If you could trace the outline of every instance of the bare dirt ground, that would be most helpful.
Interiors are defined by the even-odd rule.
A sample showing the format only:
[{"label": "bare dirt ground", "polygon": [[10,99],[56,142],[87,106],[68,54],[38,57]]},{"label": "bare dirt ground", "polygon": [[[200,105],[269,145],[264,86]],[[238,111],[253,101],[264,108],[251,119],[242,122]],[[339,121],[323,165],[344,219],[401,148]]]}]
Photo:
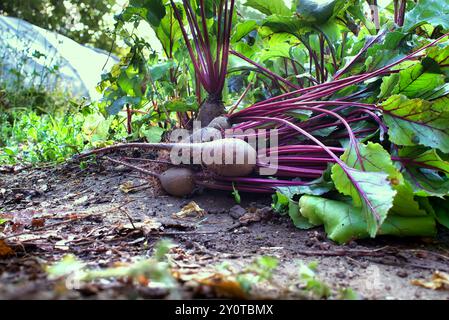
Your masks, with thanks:
[{"label": "bare dirt ground", "polygon": [[[441,231],[437,239],[409,238],[405,239],[379,238],[372,240],[354,241],[343,247],[327,240],[321,228],[304,231],[296,229],[288,218],[271,212],[269,197],[242,194],[242,202],[239,208],[230,194],[205,190],[187,199],[174,198],[162,194],[152,180],[112,164],[104,162],[83,169],[74,164],[22,171],[17,173],[0,172],[0,218],[11,218],[17,230],[11,230],[11,224],[2,227],[5,234],[21,233],[21,236],[5,239],[8,245],[15,253],[0,258],[0,299],[26,299],[168,298],[168,291],[151,288],[144,284],[132,284],[125,281],[97,282],[77,290],[62,289],[59,282],[49,280],[44,269],[70,252],[93,268],[110,266],[119,262],[130,262],[134,256],[150,256],[154,245],[160,238],[168,238],[177,246],[170,254],[177,270],[194,274],[226,261],[238,269],[247,265],[257,257],[265,255],[277,257],[280,262],[274,277],[282,289],[263,293],[266,298],[292,298],[282,290],[298,278],[297,261],[319,261],[318,276],[334,290],[350,286],[362,299],[449,299],[449,291],[436,291],[412,285],[411,279],[429,279],[435,270],[449,272],[449,235]],[[203,298],[218,297],[216,292],[203,287],[191,286],[188,281],[179,283],[181,298]],[[172,216],[192,200],[202,209],[204,213],[185,217]],[[158,226],[146,233],[139,227],[150,221]]]}]

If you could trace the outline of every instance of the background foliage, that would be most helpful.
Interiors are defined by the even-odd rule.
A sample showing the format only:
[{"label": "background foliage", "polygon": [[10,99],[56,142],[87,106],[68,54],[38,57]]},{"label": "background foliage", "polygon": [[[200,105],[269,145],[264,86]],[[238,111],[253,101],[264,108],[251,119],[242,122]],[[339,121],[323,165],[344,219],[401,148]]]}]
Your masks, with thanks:
[{"label": "background foliage", "polygon": [[113,7],[116,2],[115,0],[67,0],[63,1],[59,0],[21,0],[17,1],[0,1],[0,14],[6,14],[6,15],[20,18],[45,29],[51,30],[67,36],[80,43],[89,44],[101,49],[110,50],[113,39],[107,32],[108,28],[106,17],[111,16]]}]

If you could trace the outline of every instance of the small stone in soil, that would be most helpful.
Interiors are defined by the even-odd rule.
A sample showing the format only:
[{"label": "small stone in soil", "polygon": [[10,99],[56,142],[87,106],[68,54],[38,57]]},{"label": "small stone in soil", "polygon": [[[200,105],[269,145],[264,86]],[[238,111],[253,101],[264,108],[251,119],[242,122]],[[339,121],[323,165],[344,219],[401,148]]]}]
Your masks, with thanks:
[{"label": "small stone in soil", "polygon": [[350,241],[347,245],[351,248],[356,248],[357,247],[357,243],[356,242],[352,240],[353,241]]},{"label": "small stone in soil", "polygon": [[314,241],[310,239],[306,239],[305,241],[305,245],[309,247],[312,247],[314,245]]},{"label": "small stone in soil", "polygon": [[240,234],[249,233],[250,233],[250,231],[248,227],[243,226],[243,227],[236,229],[235,229],[234,233]]},{"label": "small stone in soil", "polygon": [[238,219],[243,216],[246,212],[246,210],[244,208],[239,205],[234,205],[236,206],[231,207],[229,211],[230,216],[235,219]]},{"label": "small stone in soil", "polygon": [[405,270],[398,270],[396,274],[398,277],[405,278],[409,275],[408,274]]},{"label": "small stone in soil", "polygon": [[186,240],[186,242],[184,244],[187,250],[188,249],[192,249],[194,246],[193,242],[190,240]]}]

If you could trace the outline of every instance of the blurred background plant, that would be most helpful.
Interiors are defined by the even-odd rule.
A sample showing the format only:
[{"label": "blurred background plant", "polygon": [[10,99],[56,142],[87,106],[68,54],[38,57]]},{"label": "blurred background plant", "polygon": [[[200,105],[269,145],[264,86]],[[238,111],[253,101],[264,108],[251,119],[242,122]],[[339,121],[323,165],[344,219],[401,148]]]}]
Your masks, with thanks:
[{"label": "blurred background plant", "polygon": [[45,29],[51,30],[68,37],[82,44],[88,44],[100,49],[109,50],[113,44],[112,27],[110,22],[113,16],[113,12],[120,9],[120,1],[110,0],[22,0],[18,1],[2,1],[0,4],[0,14],[20,18]]},{"label": "blurred background plant", "polygon": [[[102,142],[106,143],[113,136],[120,137],[120,129],[114,130],[113,121],[105,121],[89,98],[89,92],[80,76],[80,71],[70,64],[58,46],[70,45],[69,50],[78,44],[57,34],[33,26],[22,20],[9,20],[5,18],[0,21],[0,28],[2,34],[0,56],[0,164],[55,162],[63,161],[75,153],[81,151],[87,146],[94,146]],[[98,1],[83,1],[79,2],[61,1],[12,1],[0,3],[0,14],[19,17],[51,30],[55,30],[70,36],[84,44],[93,44],[100,47],[111,49],[112,39],[104,36],[108,31],[103,23],[98,21],[107,10],[112,10],[112,5],[115,1],[104,2]],[[76,9],[78,14],[67,15]],[[90,52],[87,48],[79,53]],[[91,8],[98,3],[98,8]],[[106,60],[108,53],[104,54]],[[97,56],[101,56],[99,50]]]},{"label": "blurred background plant", "polygon": [[[3,45],[0,55],[0,163],[31,162],[61,161],[70,154],[61,143],[66,143],[75,148],[77,145],[68,131],[76,131],[79,121],[69,116],[76,109],[77,103],[72,97],[63,91],[59,85],[60,81],[60,76],[59,72],[60,62],[54,53],[50,56],[37,50],[33,50],[28,42],[22,43],[20,49],[13,47],[9,44]],[[16,44],[21,40],[15,35],[2,33],[2,37],[14,38]],[[54,85],[49,88],[46,84],[50,82],[51,77]],[[43,62],[42,64],[32,63],[33,59]]]}]

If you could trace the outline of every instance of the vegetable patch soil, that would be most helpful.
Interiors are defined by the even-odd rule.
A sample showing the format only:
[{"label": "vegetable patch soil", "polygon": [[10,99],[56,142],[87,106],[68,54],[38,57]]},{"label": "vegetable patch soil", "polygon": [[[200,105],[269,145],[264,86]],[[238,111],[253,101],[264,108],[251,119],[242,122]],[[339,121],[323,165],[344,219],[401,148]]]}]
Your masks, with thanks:
[{"label": "vegetable patch soil", "polygon": [[[16,230],[2,230],[8,235],[14,233],[19,235],[5,240],[11,253],[0,257],[0,299],[37,299],[170,298],[167,291],[149,286],[145,283],[137,284],[121,280],[99,281],[72,290],[54,280],[50,280],[44,268],[61,260],[66,254],[72,254],[92,268],[103,268],[129,262],[135,257],[151,255],[155,243],[161,239],[170,239],[175,246],[169,253],[174,268],[181,272],[187,272],[194,277],[212,266],[228,263],[237,271],[259,256],[273,256],[279,260],[279,266],[274,272],[274,279],[280,286],[275,290],[260,293],[254,297],[291,298],[282,287],[287,288],[298,275],[297,261],[318,262],[317,276],[334,290],[350,287],[363,299],[449,299],[449,291],[428,289],[410,284],[413,279],[429,280],[435,271],[449,272],[449,234],[442,230],[436,239],[418,238],[403,239],[379,237],[374,240],[357,240],[345,245],[339,245],[327,240],[322,228],[307,230],[296,229],[287,216],[281,216],[270,211],[271,200],[267,195],[261,196],[241,194],[241,203],[237,206],[232,195],[226,192],[199,191],[191,198],[176,198],[165,195],[153,179],[108,162],[100,162],[85,169],[74,164],[10,172],[3,167],[0,176],[0,218],[13,220],[1,227],[5,229],[15,225]],[[179,281],[180,295],[184,298],[214,298],[220,295],[208,286],[192,286],[189,281]],[[186,216],[178,214],[192,200],[201,210]],[[144,232],[138,227],[150,221],[155,227],[153,231]]]}]

